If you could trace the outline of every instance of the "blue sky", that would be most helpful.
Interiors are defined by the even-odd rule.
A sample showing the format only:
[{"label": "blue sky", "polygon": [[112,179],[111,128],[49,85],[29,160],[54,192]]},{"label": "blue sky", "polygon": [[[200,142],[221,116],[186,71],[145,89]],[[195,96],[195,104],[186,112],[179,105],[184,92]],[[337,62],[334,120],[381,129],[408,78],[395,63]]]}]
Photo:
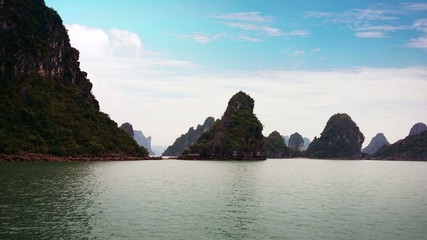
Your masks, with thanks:
[{"label": "blue sky", "polygon": [[[255,111],[265,126],[265,136],[274,129],[287,136],[297,131],[311,139],[321,132],[329,116],[337,112],[348,112],[359,125],[368,142],[377,132],[384,132],[391,142],[404,137],[415,122],[426,122],[427,116],[425,91],[427,87],[427,2],[387,1],[308,1],[231,1],[227,0],[211,1],[190,0],[176,1],[144,1],[136,0],[120,1],[46,0],[46,4],[58,11],[69,31],[72,44],[80,50],[82,67],[94,84],[94,92],[103,110],[119,123],[128,121],[147,135],[152,135],[154,145],[168,145],[189,127],[201,122],[209,115],[219,118],[232,94],[240,90],[246,90],[260,105]],[[174,114],[174,125],[169,128],[163,127],[170,124],[169,114]],[[121,105],[132,106],[133,111],[125,111]],[[147,112],[156,116],[147,116]]]}]

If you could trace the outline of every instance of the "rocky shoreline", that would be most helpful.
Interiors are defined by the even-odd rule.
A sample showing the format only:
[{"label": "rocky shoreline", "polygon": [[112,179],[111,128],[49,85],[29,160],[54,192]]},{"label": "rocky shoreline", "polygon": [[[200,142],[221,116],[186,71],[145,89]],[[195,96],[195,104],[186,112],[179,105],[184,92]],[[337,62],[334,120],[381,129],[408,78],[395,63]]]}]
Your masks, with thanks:
[{"label": "rocky shoreline", "polygon": [[87,161],[129,161],[150,160],[161,160],[164,158],[160,157],[134,156],[132,156],[121,154],[90,155],[87,154],[83,155],[79,155],[59,156],[47,154],[31,153],[19,153],[15,154],[0,154],[0,161],[13,162],[42,162],[40,161],[49,162],[63,162],[82,161],[86,162]]}]

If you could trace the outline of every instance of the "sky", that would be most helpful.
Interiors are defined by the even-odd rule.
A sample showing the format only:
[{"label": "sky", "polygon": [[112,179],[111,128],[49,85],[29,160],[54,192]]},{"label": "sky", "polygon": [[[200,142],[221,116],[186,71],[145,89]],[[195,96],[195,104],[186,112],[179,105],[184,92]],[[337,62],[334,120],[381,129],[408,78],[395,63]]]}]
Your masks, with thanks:
[{"label": "sky", "polygon": [[328,120],[334,113],[348,113],[365,136],[365,147],[376,133],[382,132],[391,143],[407,136],[411,127],[418,122],[427,123],[427,1],[377,1],[351,0],[345,1],[315,0],[217,0],[213,1],[203,0],[128,0],[124,1],[102,0],[45,0],[46,4],[58,12],[68,30],[72,46],[80,51],[80,66],[94,85],[93,92],[100,104],[100,108],[119,124],[130,122],[136,130],[142,130],[145,136],[152,136],[152,145],[169,146],[178,137],[210,116],[221,118],[231,97],[241,89],[255,99],[255,113],[264,126],[264,136],[276,130],[284,136],[296,132],[310,139],[320,135]]}]

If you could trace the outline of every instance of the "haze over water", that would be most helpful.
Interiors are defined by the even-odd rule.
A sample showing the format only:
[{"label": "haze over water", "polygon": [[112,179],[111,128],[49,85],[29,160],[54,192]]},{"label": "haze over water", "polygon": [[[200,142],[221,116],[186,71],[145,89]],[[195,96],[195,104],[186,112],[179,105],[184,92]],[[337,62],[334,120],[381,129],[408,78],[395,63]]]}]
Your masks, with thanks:
[{"label": "haze over water", "polygon": [[0,239],[42,238],[51,239],[91,238],[102,239],[427,239],[427,180],[425,176],[427,165],[422,162],[342,161],[294,159],[280,160],[253,162],[154,161],[73,163],[0,163]]}]

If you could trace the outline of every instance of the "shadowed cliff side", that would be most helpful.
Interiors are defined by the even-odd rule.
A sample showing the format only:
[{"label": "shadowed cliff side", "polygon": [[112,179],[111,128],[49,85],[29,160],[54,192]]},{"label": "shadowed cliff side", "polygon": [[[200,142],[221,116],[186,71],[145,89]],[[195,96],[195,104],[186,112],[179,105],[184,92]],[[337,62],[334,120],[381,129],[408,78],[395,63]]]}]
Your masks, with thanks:
[{"label": "shadowed cliff side", "polygon": [[119,129],[116,123],[109,118],[107,114],[100,112],[98,103],[91,92],[92,86],[85,72],[81,71],[78,62],[79,52],[71,47],[68,35],[60,17],[53,9],[46,7],[44,0],[1,0],[0,6],[0,154],[32,153],[49,154],[60,156],[66,155],[87,154],[99,155],[114,154],[133,156],[148,156],[146,150],[138,146],[134,140]]},{"label": "shadowed cliff side", "polygon": [[340,113],[332,116],[328,121],[322,133],[320,138],[315,138],[306,151],[306,156],[311,158],[328,159],[361,159],[361,149],[364,139],[363,135],[356,124],[350,117],[350,116],[344,113]]}]

